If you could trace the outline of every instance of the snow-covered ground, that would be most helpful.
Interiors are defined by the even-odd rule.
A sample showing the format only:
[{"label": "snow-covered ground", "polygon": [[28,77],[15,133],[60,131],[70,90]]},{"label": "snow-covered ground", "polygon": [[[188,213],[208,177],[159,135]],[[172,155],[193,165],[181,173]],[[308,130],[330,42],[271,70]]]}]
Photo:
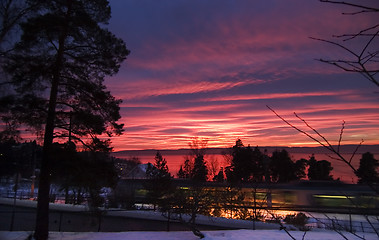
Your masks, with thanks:
[{"label": "snow-covered ground", "polygon": [[[166,240],[192,240],[199,239],[191,232],[135,232],[130,232],[51,232],[48,240],[84,240],[88,239],[99,240],[143,240],[147,239]],[[283,230],[279,230],[278,224],[257,223],[259,230],[232,230],[204,231],[205,236],[205,240],[232,240],[249,239],[253,240],[258,239],[293,239]],[[351,240],[360,239],[379,239],[375,233],[357,233],[358,237],[350,233],[344,232],[341,234],[330,230],[313,228],[312,231],[308,231],[303,239],[304,232],[300,231],[290,231],[290,234],[296,239],[314,240],[325,239],[335,240],[342,239],[347,239]],[[230,226],[241,228],[251,228],[251,221],[247,221],[219,218],[210,218],[202,216],[198,218],[198,223],[212,225],[216,225],[221,227]],[[112,209],[108,209],[108,215],[138,218],[161,220],[165,220],[160,213],[149,212],[145,211],[112,211]],[[25,240],[32,232],[14,232],[0,231],[0,240]],[[88,207],[82,205],[78,206],[61,204],[50,204],[50,209],[61,211],[74,212],[88,211]],[[37,201],[23,200],[16,200],[16,206],[35,207]],[[0,204],[13,205],[15,199],[5,198],[0,198]],[[345,219],[346,216],[329,215],[330,219]],[[363,221],[362,216],[353,216],[353,221],[359,222]],[[322,217],[321,215],[316,217]]]},{"label": "snow-covered ground", "polygon": [[[49,236],[49,240],[127,240],[152,240],[150,239],[159,240],[195,240],[200,239],[191,233],[193,232],[135,232],[99,233],[78,233],[56,232],[51,232]],[[225,231],[204,231],[205,236],[204,240],[243,240],[247,239],[252,240],[267,240],[288,239],[292,239],[282,230],[231,230]],[[335,232],[331,231],[327,231],[313,231],[307,232],[304,238],[306,240],[335,240],[344,239],[342,236]],[[0,232],[0,240],[25,240],[31,233],[29,232]],[[294,231],[289,233],[296,239],[303,239],[304,232],[298,231]],[[371,234],[360,235],[368,240],[374,239],[378,239],[377,235]],[[361,239],[351,234],[343,232],[343,235],[350,240]]]}]

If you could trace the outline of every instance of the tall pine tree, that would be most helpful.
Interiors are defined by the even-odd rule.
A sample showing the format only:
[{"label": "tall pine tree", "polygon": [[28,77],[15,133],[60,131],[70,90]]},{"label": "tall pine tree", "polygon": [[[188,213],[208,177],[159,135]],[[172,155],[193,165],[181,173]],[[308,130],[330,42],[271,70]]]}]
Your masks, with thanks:
[{"label": "tall pine tree", "polygon": [[[9,106],[14,118],[36,130],[43,133],[43,156],[40,175],[35,236],[37,240],[48,239],[50,172],[50,152],[54,137],[66,137],[86,145],[109,150],[107,141],[100,141],[97,136],[103,134],[121,134],[123,125],[116,122],[120,119],[119,108],[120,100],[115,99],[106,88],[103,83],[104,77],[117,73],[121,63],[129,53],[123,41],[104,28],[110,18],[110,9],[108,1],[104,0],[83,1],[79,0],[54,0],[50,1],[30,0],[29,4],[39,3],[38,14],[21,25],[22,31],[21,40],[16,46],[5,68],[6,72],[10,74],[14,89],[13,104]],[[89,137],[93,141],[85,142],[82,137]]]}]

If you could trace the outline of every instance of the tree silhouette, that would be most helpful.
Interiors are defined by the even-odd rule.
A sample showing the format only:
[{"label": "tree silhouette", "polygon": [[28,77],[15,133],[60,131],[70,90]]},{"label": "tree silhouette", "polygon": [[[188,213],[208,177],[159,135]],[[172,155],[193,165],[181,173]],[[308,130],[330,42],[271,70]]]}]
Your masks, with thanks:
[{"label": "tree silhouette", "polygon": [[0,119],[3,123],[3,129],[0,133],[0,142],[6,142],[11,139],[13,139],[19,142],[22,141],[18,129],[20,123],[12,119],[10,110],[8,106],[13,102],[13,98],[8,95],[10,90],[12,92],[11,82],[8,75],[4,71],[3,67],[9,54],[13,51],[15,42],[19,39],[20,31],[20,24],[25,21],[29,17],[35,15],[35,11],[40,3],[38,2],[28,4],[25,0],[2,0],[0,3],[0,76]]},{"label": "tree silhouette", "polygon": [[[311,38],[316,40],[328,43],[347,54],[345,58],[337,59],[327,59],[321,58],[319,61],[335,66],[347,72],[351,72],[358,73],[374,84],[379,88],[379,81],[376,74],[379,72],[378,62],[379,54],[378,44],[379,38],[379,23],[371,26],[367,26],[358,32],[335,35],[335,40],[329,40],[317,38]],[[342,14],[352,16],[352,17],[363,14],[370,14],[378,17],[379,9],[373,2],[369,4],[355,1],[347,1],[319,0],[322,2],[346,6],[355,9],[350,12],[345,12]],[[351,46],[356,43],[359,47]]]},{"label": "tree silhouette", "polygon": [[[71,203],[81,204],[82,194],[86,193],[90,194],[91,198],[89,202],[91,207],[95,209],[95,210],[104,203],[104,199],[100,196],[101,188],[106,187],[114,187],[118,178],[116,169],[112,160],[108,153],[102,152],[92,152],[88,151],[82,152],[77,152],[75,144],[71,142],[68,142],[63,144],[55,143],[52,146],[52,164],[51,175],[52,181],[59,186],[65,191],[65,202],[68,203],[71,201]],[[73,190],[76,195],[70,200],[69,190]]]},{"label": "tree silhouette", "polygon": [[171,175],[168,168],[166,159],[164,158],[163,157],[159,151],[157,151],[157,152],[154,159],[155,159],[155,161],[153,165],[149,165],[146,172],[149,178],[157,179],[164,178],[171,178]]},{"label": "tree silhouette", "polygon": [[299,159],[301,160],[297,160],[294,164],[295,169],[295,173],[296,179],[301,179],[306,177],[306,172],[305,174],[307,163],[308,161],[305,159]]},{"label": "tree silhouette", "polygon": [[205,160],[204,162],[204,157],[203,155],[199,155],[195,157],[194,162],[194,166],[192,170],[191,179],[198,182],[206,182],[208,177],[208,170],[206,164]]},{"label": "tree silhouette", "polygon": [[193,166],[192,160],[187,157],[182,165],[181,165],[179,170],[177,174],[178,178],[188,179],[191,178],[191,177]]},{"label": "tree silhouette", "polygon": [[[50,159],[49,155],[53,139],[57,137],[69,137],[75,141],[79,141],[89,147],[106,147],[110,142],[100,140],[96,136],[102,134],[121,134],[123,125],[116,122],[120,119],[119,110],[120,100],[115,99],[103,84],[104,76],[116,74],[122,62],[130,52],[126,49],[124,42],[100,26],[106,24],[110,17],[110,8],[106,0],[87,1],[72,0],[66,1],[47,1],[29,0],[30,4],[40,3],[37,15],[30,18],[21,25],[22,29],[21,39],[10,56],[5,68],[6,72],[10,74],[15,93],[13,105],[11,107],[13,117],[34,129],[44,133],[43,155],[40,178],[35,235],[36,240],[47,239],[48,235],[48,222],[50,178]],[[85,136],[90,137],[92,141],[87,143],[81,139]]]},{"label": "tree silhouette", "polygon": [[231,166],[228,170],[228,181],[231,182],[246,182],[250,180],[253,171],[254,165],[252,157],[252,150],[250,146],[246,147],[245,147],[240,139],[236,139],[236,143],[232,148],[232,155]]},{"label": "tree silhouette", "polygon": [[293,180],[297,180],[295,164],[292,160],[287,151],[283,149],[284,150],[278,151],[279,150],[274,151],[272,155],[270,164],[271,180],[273,182],[288,182]]},{"label": "tree silhouette", "polygon": [[[187,157],[184,163],[180,168],[178,175],[179,178],[186,178],[188,181],[188,188],[178,189],[174,192],[170,205],[174,212],[178,214],[179,218],[178,220],[186,224],[197,237],[204,238],[204,235],[196,228],[196,219],[198,214],[208,214],[214,203],[213,193],[211,190],[204,188],[204,182],[206,182],[208,178],[208,171],[204,157],[206,150],[207,140],[196,138],[189,144],[190,148],[190,153]],[[182,214],[188,214],[190,219],[186,221],[182,218]]]},{"label": "tree silhouette", "polygon": [[19,174],[23,178],[31,178],[35,173],[35,168],[39,167],[40,154],[40,148],[35,141],[31,142],[18,143],[14,141],[0,141],[0,177],[9,177]]},{"label": "tree silhouette", "polygon": [[317,161],[314,156],[313,154],[308,161],[309,168],[308,169],[308,179],[311,180],[333,180],[333,178],[330,174],[333,168],[330,162],[326,160]]},{"label": "tree silhouette", "polygon": [[237,138],[236,144],[232,148],[230,152],[231,158],[230,162],[230,166],[225,168],[225,172],[227,179],[230,183],[236,184],[243,182],[263,182],[264,179],[270,178],[266,176],[268,172],[268,164],[269,160],[267,155],[264,153],[262,153],[258,147],[252,148],[249,146],[245,147],[241,140]]},{"label": "tree silhouette", "polygon": [[19,25],[28,17],[36,13],[35,11],[40,3],[36,1],[32,3],[28,3],[23,0],[4,0],[0,2],[0,57],[4,56],[12,50],[15,39],[17,39],[17,34],[19,29]]},{"label": "tree silhouette", "polygon": [[218,173],[218,174],[213,177],[213,181],[222,183],[222,181],[223,183],[225,179],[224,175],[224,171],[223,167],[221,167]]},{"label": "tree silhouette", "polygon": [[204,157],[206,150],[207,142],[209,141],[202,139],[195,138],[189,145],[191,149],[191,151],[190,155],[193,160],[193,167],[191,171],[191,179],[194,181],[199,182],[203,182],[207,181],[208,177],[208,170]]},{"label": "tree silhouette", "polygon": [[190,150],[189,156],[187,156],[183,164],[181,165],[177,175],[179,178],[190,179],[199,183],[207,181],[208,177],[208,169],[204,157],[206,150],[207,140],[195,138],[190,144],[189,142]]},{"label": "tree silhouette", "polygon": [[145,186],[148,191],[148,197],[153,201],[154,205],[157,204],[165,209],[166,203],[164,197],[168,194],[172,192],[172,177],[170,173],[167,165],[167,161],[163,157],[159,151],[157,151],[154,164],[149,163],[146,172],[146,174],[149,179]]},{"label": "tree silhouette", "polygon": [[362,154],[362,158],[360,160],[359,167],[357,170],[357,175],[359,179],[358,182],[361,183],[367,183],[367,182],[371,183],[375,183],[379,182],[379,174],[377,169],[379,166],[379,161],[375,159],[372,153],[368,152]]}]

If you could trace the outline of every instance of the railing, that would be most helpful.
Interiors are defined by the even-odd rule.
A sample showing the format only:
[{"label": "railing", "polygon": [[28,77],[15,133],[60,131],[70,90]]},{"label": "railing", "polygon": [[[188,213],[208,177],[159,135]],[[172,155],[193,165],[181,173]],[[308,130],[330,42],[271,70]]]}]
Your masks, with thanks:
[{"label": "railing", "polygon": [[[121,209],[119,210],[109,210],[103,211],[89,211],[71,212],[56,210],[50,210],[50,231],[79,231],[83,232],[88,231],[128,231],[132,230],[149,231],[166,231],[167,229],[176,230],[187,230],[184,226],[179,226],[172,217],[171,220],[149,220],[149,218],[137,220],[129,216],[123,216],[122,213],[127,211]],[[34,208],[29,208],[0,205],[0,231],[30,231],[34,230],[36,211]],[[374,219],[371,226],[368,222],[358,221],[353,221],[328,218],[319,219],[313,218],[311,223],[305,225],[310,228],[321,228],[331,230],[367,233],[375,233],[375,229],[379,229],[379,222]],[[253,221],[251,221],[251,228],[253,228]],[[148,211],[140,210],[142,213]],[[118,214],[111,214],[113,213],[120,213]],[[150,210],[152,214],[154,212]]]}]

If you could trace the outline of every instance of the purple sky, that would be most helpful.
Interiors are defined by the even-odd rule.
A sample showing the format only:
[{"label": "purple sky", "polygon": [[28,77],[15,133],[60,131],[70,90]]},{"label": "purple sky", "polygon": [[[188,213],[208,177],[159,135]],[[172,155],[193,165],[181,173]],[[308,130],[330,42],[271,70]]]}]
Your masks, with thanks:
[{"label": "purple sky", "polygon": [[[108,27],[114,33],[125,41],[131,53],[117,75],[107,79],[106,84],[113,94],[124,101],[121,106],[122,122],[127,127],[124,135],[113,139],[114,150],[147,149],[167,149],[186,148],[194,137],[208,139],[208,147],[231,147],[239,137],[246,144],[262,146],[303,146],[316,145],[312,141],[288,127],[265,106],[268,105],[285,117],[292,120],[294,110],[335,144],[338,139],[342,121],[346,121],[343,144],[357,144],[363,139],[366,144],[379,144],[379,96],[377,87],[358,74],[344,73],[339,69],[314,60],[318,58],[345,58],[343,53],[333,46],[308,38],[313,37],[330,39],[333,34],[354,33],[377,22],[373,15],[342,15],[341,12],[352,10],[345,7],[322,3],[316,0],[269,0],[261,1],[239,0],[111,0],[112,18]],[[360,45],[358,41],[351,47],[359,49]]]}]

